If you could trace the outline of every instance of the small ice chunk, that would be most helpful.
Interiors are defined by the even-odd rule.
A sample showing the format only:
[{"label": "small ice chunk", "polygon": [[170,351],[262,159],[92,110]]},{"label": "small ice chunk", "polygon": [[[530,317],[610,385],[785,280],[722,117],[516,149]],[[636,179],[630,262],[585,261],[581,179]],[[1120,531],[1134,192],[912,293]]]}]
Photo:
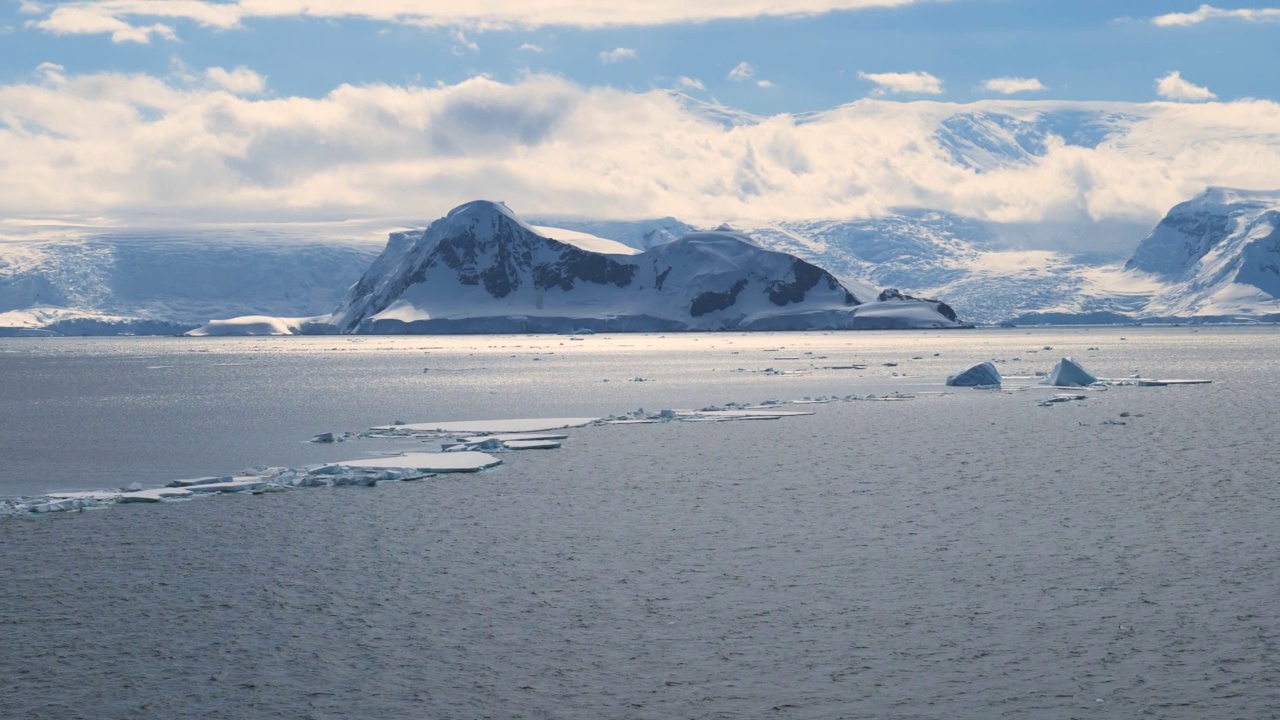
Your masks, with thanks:
[{"label": "small ice chunk", "polygon": [[324,432],[314,436],[309,442],[314,443],[320,443],[324,444],[337,442],[338,439],[333,432]]},{"label": "small ice chunk", "polygon": [[1074,358],[1062,358],[1050,372],[1043,384],[1062,387],[1088,386],[1098,382],[1098,378],[1087,371]]},{"label": "small ice chunk", "polygon": [[121,493],[118,491],[78,491],[74,492],[50,493],[46,497],[56,500],[71,499],[87,499],[99,502],[108,502],[113,501],[119,497]]},{"label": "small ice chunk", "polygon": [[949,386],[969,387],[990,386],[1000,386],[1002,382],[1002,377],[992,362],[988,361],[973,366],[966,370],[948,377],[945,384]]},{"label": "small ice chunk", "polygon": [[135,492],[143,490],[143,485],[139,482],[133,482],[124,489],[127,492]]},{"label": "small ice chunk", "polygon": [[442,453],[407,453],[395,456],[338,461],[325,466],[322,470],[337,467],[359,470],[371,468],[411,469],[423,472],[474,472],[501,464],[501,460],[485,453],[473,451]]}]

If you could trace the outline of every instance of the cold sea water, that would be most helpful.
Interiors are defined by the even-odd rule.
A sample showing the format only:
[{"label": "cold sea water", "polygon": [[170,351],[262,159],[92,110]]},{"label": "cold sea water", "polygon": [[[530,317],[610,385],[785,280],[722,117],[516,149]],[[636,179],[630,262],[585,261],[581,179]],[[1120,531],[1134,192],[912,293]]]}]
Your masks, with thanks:
[{"label": "cold sea water", "polygon": [[[215,339],[0,339],[0,496],[228,474],[256,465],[304,465],[425,445],[368,438],[327,446],[307,443],[311,435],[393,422],[588,415],[820,396],[911,394],[914,400],[801,405],[815,414],[769,421],[596,426],[576,429],[560,450],[511,452],[491,471],[371,487],[315,488],[0,520],[0,718],[1274,718],[1280,715],[1280,452],[1277,448],[1280,336],[1276,328],[1142,328],[740,335]],[[1006,376],[1046,371],[1066,355],[1101,377],[1212,378],[1213,384],[1083,391],[1087,399],[1041,406],[1056,391],[1039,388],[999,392],[943,387],[944,376],[990,358]]]}]

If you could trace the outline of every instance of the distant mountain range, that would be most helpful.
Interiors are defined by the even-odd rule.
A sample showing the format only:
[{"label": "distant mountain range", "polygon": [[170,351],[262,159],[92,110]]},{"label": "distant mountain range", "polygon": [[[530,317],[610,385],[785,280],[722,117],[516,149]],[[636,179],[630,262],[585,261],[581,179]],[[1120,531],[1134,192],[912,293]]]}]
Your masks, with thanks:
[{"label": "distant mountain range", "polygon": [[[535,216],[527,226],[499,204],[465,205],[449,217],[493,226],[495,235],[478,232],[469,243],[428,230],[394,233],[386,246],[368,236],[319,238],[295,231],[234,230],[95,234],[46,239],[0,239],[0,334],[170,334],[184,332],[214,319],[259,315],[279,319],[260,328],[326,329],[312,319],[334,312],[334,327],[346,330],[506,331],[583,329],[774,328],[800,321],[802,327],[825,327],[834,317],[861,318],[859,327],[946,324],[955,319],[976,323],[1280,320],[1280,193],[1212,188],[1172,209],[1131,253],[1074,253],[1010,247],[1040,243],[1026,233],[1082,232],[1078,229],[1003,225],[935,211],[906,209],[876,219],[750,223],[706,233],[675,218],[629,221]],[[770,303],[769,288],[780,298],[813,275],[803,303]],[[889,304],[876,304],[887,287],[946,302],[932,304],[884,296]]]}]

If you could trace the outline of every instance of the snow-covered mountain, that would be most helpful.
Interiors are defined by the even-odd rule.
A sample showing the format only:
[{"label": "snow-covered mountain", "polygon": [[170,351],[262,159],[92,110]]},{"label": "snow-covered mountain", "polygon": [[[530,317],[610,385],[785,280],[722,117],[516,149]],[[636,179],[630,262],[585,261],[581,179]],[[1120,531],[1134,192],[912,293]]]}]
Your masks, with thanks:
[{"label": "snow-covered mountain", "polygon": [[77,236],[75,232],[58,233],[55,238],[0,239],[0,334],[175,334],[217,318],[241,315],[301,316],[322,314],[332,309],[378,253],[379,246],[362,240],[306,240],[289,233],[239,229],[214,231],[206,230],[133,234],[118,233]]},{"label": "snow-covered mountain", "polygon": [[957,327],[956,316],[945,304],[878,292],[860,283],[846,286],[825,270],[792,255],[762,249],[744,235],[729,230],[689,233],[636,254],[599,253],[541,235],[502,204],[478,200],[455,209],[420,233],[393,234],[386,249],[332,315],[332,324],[338,332],[404,333],[409,332],[539,332],[584,329],[609,331],[758,330],[935,327]]},{"label": "snow-covered mountain", "polygon": [[1256,316],[1280,313],[1280,191],[1251,191],[1212,187],[1200,195],[1174,207],[1138,247],[1125,266],[1126,270],[1148,274],[1162,285],[1145,308],[1147,314],[1169,316]]}]

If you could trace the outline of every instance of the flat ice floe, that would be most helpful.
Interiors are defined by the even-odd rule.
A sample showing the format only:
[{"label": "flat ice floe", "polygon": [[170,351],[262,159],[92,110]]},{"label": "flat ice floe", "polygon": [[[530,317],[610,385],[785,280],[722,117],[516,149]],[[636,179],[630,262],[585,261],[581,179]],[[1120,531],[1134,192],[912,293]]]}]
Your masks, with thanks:
[{"label": "flat ice floe", "polygon": [[372,469],[410,469],[428,473],[473,472],[496,466],[503,461],[485,453],[473,451],[443,453],[407,453],[395,456],[346,460],[327,464],[325,467],[341,467],[355,470]]},{"label": "flat ice floe", "polygon": [[595,422],[600,418],[592,417],[564,417],[562,418],[537,418],[442,422],[432,422],[377,426],[372,430],[414,433],[455,433],[476,434],[529,433],[586,426]]}]

